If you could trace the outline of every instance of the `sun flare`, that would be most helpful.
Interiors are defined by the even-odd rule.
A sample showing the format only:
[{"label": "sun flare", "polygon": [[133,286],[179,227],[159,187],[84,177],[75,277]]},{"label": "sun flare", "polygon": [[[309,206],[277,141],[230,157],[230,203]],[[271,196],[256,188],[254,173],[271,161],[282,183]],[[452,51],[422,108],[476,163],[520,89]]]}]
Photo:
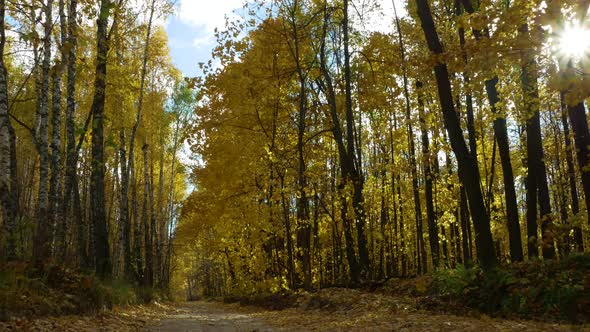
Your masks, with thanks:
[{"label": "sun flare", "polygon": [[581,58],[586,54],[590,53],[590,30],[582,26],[578,25],[568,24],[560,35],[559,40],[558,48],[559,52],[564,55],[577,58]]}]

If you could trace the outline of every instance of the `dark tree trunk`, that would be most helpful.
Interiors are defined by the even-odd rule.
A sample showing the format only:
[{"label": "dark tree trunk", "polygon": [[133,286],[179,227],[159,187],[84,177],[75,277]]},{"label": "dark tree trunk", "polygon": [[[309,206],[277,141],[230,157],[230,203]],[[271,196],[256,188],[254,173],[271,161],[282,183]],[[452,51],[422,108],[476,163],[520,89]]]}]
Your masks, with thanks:
[{"label": "dark tree trunk", "polygon": [[[14,142],[14,130],[12,127],[9,116],[8,91],[8,76],[4,61],[4,50],[6,41],[5,28],[5,10],[6,12],[5,0],[0,0],[0,219],[4,221],[7,229],[6,248],[5,254],[8,261],[16,260],[18,256],[17,251],[17,222],[16,218],[17,210],[17,192],[16,183],[12,181],[16,174],[16,159],[12,156],[17,157],[12,142]],[[0,259],[5,258],[0,255]]]},{"label": "dark tree trunk", "polygon": [[125,130],[121,127],[120,132],[120,143],[119,154],[121,173],[121,190],[119,206],[120,212],[120,224],[121,234],[120,238],[123,249],[123,275],[130,280],[132,275],[131,260],[130,231],[128,193],[129,185],[129,172],[127,167],[127,163]]},{"label": "dark tree trunk", "polygon": [[[444,121],[452,148],[458,162],[460,178],[466,189],[471,213],[473,217],[475,229],[477,250],[480,263],[485,270],[489,270],[497,265],[493,241],[491,232],[489,216],[486,212],[484,201],[480,186],[480,176],[477,161],[471,154],[466,145],[460,125],[460,121],[454,107],[452,91],[447,66],[443,63],[437,63],[434,68],[443,115]],[[443,48],[438,36],[427,0],[416,0],[418,13],[429,48],[434,54],[443,54]]]},{"label": "dark tree trunk", "polygon": [[94,229],[95,257],[95,270],[97,274],[102,277],[108,277],[111,273],[111,267],[105,210],[105,169],[104,142],[103,122],[106,90],[108,43],[107,34],[107,28],[110,11],[112,4],[109,0],[101,0],[101,4],[99,14],[97,21],[97,49],[96,76],[94,86],[94,96],[91,109],[93,118],[92,133],[92,154],[91,177],[90,191],[91,199],[91,221]]},{"label": "dark tree trunk", "polygon": [[[565,141],[566,156],[568,179],[570,190],[572,213],[576,216],[579,212],[579,200],[573,160],[573,156],[572,152],[573,148],[572,146],[568,121],[567,117],[569,113],[570,107],[566,106],[564,100],[564,93],[561,93],[562,106],[561,113],[561,121],[562,123]],[[581,225],[573,225],[574,235],[574,240],[576,251],[583,252],[583,239]],[[590,138],[590,133],[585,136]],[[587,219],[590,220],[590,214]],[[588,132],[587,128],[585,132]],[[581,128],[582,132],[583,128]]]},{"label": "dark tree trunk", "polygon": [[[546,260],[555,257],[553,233],[553,224],[552,220],[550,202],[543,148],[541,130],[539,110],[539,94],[537,81],[538,75],[537,63],[530,51],[526,51],[521,54],[522,70],[521,80],[525,104],[525,111],[527,115],[526,129],[527,131],[527,158],[528,170],[532,175],[527,187],[527,191],[536,190],[538,200],[541,224],[543,256]],[[528,36],[528,25],[524,24],[519,29],[519,33]],[[527,218],[529,225],[532,224],[533,212],[529,216],[527,211]],[[535,195],[531,195],[531,202],[527,202],[527,207],[532,208],[532,200]]]},{"label": "dark tree trunk", "polygon": [[408,88],[408,81],[405,63],[405,48],[399,20],[394,6],[396,25],[400,47],[400,52],[403,74],[403,84],[405,103],[405,111],[407,127],[412,179],[412,187],[414,198],[414,207],[416,227],[416,237],[417,235],[416,247],[418,274],[426,273],[427,269],[427,260],[423,234],[423,226],[421,204],[418,182],[417,167],[415,152],[415,146],[413,130],[411,123],[411,115],[410,98]]},{"label": "dark tree trunk", "polygon": [[[391,176],[392,186],[393,215],[394,223],[393,228],[398,227],[398,232],[397,237],[399,237],[399,249],[396,251],[399,252],[401,269],[401,277],[406,276],[407,272],[407,254],[405,246],[405,227],[404,222],[403,201],[401,191],[401,177],[399,172],[392,172]],[[398,130],[397,119],[394,112],[393,117],[393,128],[390,128],[390,138],[391,160],[391,164],[395,165],[395,154],[393,130]]]},{"label": "dark tree trunk", "polygon": [[49,195],[50,202],[48,216],[52,224],[56,224],[56,246],[55,258],[65,261],[66,255],[66,240],[67,224],[63,213],[62,204],[62,162],[61,139],[62,108],[61,103],[62,95],[62,91],[61,87],[63,74],[67,60],[66,44],[67,40],[67,26],[65,10],[65,0],[59,0],[61,59],[56,61],[56,63],[53,74],[52,120],[51,163],[51,173]]},{"label": "dark tree trunk", "polygon": [[152,240],[148,214],[148,203],[149,205],[148,196],[150,192],[150,181],[148,165],[148,145],[144,144],[142,148],[143,152],[144,168],[144,189],[143,196],[142,217],[142,221],[144,236],[145,267],[145,273],[143,281],[144,285],[149,287],[153,287],[153,261]]},{"label": "dark tree trunk", "polygon": [[351,159],[344,144],[343,134],[338,115],[338,108],[336,102],[336,94],[330,73],[327,67],[325,43],[326,43],[329,14],[326,1],[323,8],[324,16],[324,20],[322,28],[322,39],[320,47],[320,66],[324,82],[318,81],[321,85],[321,89],[324,93],[328,102],[329,110],[329,114],[332,121],[333,128],[332,132],[337,146],[340,168],[340,175],[341,179],[337,186],[337,192],[340,197],[341,203],[341,211],[340,211],[344,229],[346,253],[349,267],[351,285],[359,285],[361,277],[361,272],[354,248],[354,241],[352,231],[352,221],[349,215],[347,206],[345,189],[347,184],[353,176],[354,163]]},{"label": "dark tree trunk", "polygon": [[493,123],[494,131],[500,155],[505,193],[506,211],[509,238],[511,261],[518,262],[523,260],[523,255],[517,203],[513,172],[510,156],[510,151],[508,134],[507,129],[506,118],[499,116],[496,106],[499,101],[498,92],[496,86],[499,78],[495,77],[490,80],[485,80],[485,86],[492,111],[496,116]]},{"label": "dark tree trunk", "polygon": [[460,192],[460,216],[461,222],[462,244],[463,264],[467,266],[471,264],[472,260],[472,255],[471,257],[472,249],[471,231],[470,222],[470,218],[468,209],[468,205],[466,192],[464,187],[461,185]]},{"label": "dark tree trunk", "polygon": [[306,165],[304,153],[305,147],[305,142],[307,107],[307,90],[306,85],[307,75],[302,67],[301,50],[299,31],[297,16],[301,8],[299,1],[294,1],[292,7],[288,9],[290,11],[289,20],[292,35],[292,39],[287,36],[287,40],[293,39],[292,45],[289,43],[291,54],[295,62],[299,83],[299,100],[297,119],[297,156],[298,160],[297,177],[297,187],[298,192],[296,205],[297,213],[297,234],[298,258],[303,268],[304,286],[305,290],[311,290],[312,286],[311,263],[311,227],[309,207],[309,201],[306,190],[307,188]]},{"label": "dark tree trunk", "polygon": [[[513,172],[511,163],[509,141],[507,130],[506,119],[498,116],[497,104],[500,100],[497,92],[498,77],[494,76],[493,78],[485,81],[485,86],[492,113],[496,115],[493,123],[494,133],[499,149],[503,173],[503,177],[505,192],[507,223],[509,235],[510,251],[512,261],[523,261],[523,255],[517,203]],[[473,118],[472,101],[468,99],[468,128],[473,124]],[[465,9],[470,15],[475,12],[470,0],[463,0]],[[465,43],[465,38],[463,28],[459,30],[462,48]],[[474,35],[479,42],[483,34],[478,30],[474,30]],[[472,133],[470,128],[470,142],[472,145],[472,151],[475,151],[475,145],[471,141]],[[486,28],[483,35],[489,40],[489,34]],[[469,79],[466,73],[463,74],[468,84]],[[463,56],[466,63],[467,57],[465,52]],[[471,114],[471,119],[469,119],[469,114]]]},{"label": "dark tree trunk", "polygon": [[43,52],[41,83],[41,89],[39,97],[39,107],[37,113],[35,132],[34,138],[39,156],[39,180],[38,197],[37,220],[37,227],[35,237],[33,253],[33,258],[36,264],[44,264],[51,256],[51,236],[53,232],[53,228],[52,221],[47,219],[49,204],[48,190],[49,164],[48,138],[49,134],[48,128],[49,114],[49,96],[51,49],[51,38],[53,25],[52,16],[52,10],[53,0],[47,0],[44,6],[44,14],[45,18],[44,27]]},{"label": "dark tree trunk", "polygon": [[[139,281],[144,281],[141,252],[141,226],[137,213],[137,192],[135,174],[135,142],[138,128],[141,124],[145,89],[145,83],[147,72],[147,65],[149,54],[149,49],[152,25],[155,6],[155,0],[152,0],[150,8],[150,14],[147,27],[146,38],[142,60],[142,67],[140,81],[139,99],[138,100],[136,120],[132,128],[130,137],[128,163],[127,171],[129,172],[129,183],[132,187],[131,193],[132,197],[132,212],[134,224],[134,253],[136,277]],[[121,199],[128,199],[126,196]]]},{"label": "dark tree trunk", "polygon": [[430,145],[424,109],[424,103],[421,88],[422,90],[422,83],[417,81],[416,85],[418,90],[419,97],[418,101],[419,105],[420,125],[421,133],[422,149],[425,185],[425,196],[427,212],[429,241],[434,269],[440,268],[440,260],[438,232],[436,221],[436,216],[434,207],[433,190],[433,174],[431,166]]},{"label": "dark tree trunk", "polygon": [[357,234],[357,238],[359,258],[359,264],[361,275],[365,279],[369,278],[370,268],[370,262],[366,235],[364,231],[366,220],[366,216],[364,206],[364,193],[363,195],[364,181],[361,167],[360,154],[356,155],[355,142],[358,138],[355,134],[354,127],[354,119],[352,99],[352,82],[350,65],[348,7],[349,0],[344,0],[343,11],[343,34],[345,91],[346,101],[346,132],[347,146],[346,155],[348,160],[349,166],[348,180],[353,184],[353,204]]},{"label": "dark tree trunk", "polygon": [[589,160],[590,132],[588,127],[587,116],[583,102],[580,102],[574,105],[568,105],[568,112],[570,121],[574,135],[574,139],[577,153],[578,166],[581,173],[582,185],[583,191],[588,212],[588,221],[590,224],[590,177]]},{"label": "dark tree trunk", "polygon": [[[78,227],[78,253],[80,257],[80,262],[85,265],[87,263],[85,238],[82,234],[81,228],[84,228],[83,221],[81,217],[81,210],[79,196],[79,192],[73,193],[78,190],[77,179],[77,167],[78,155],[76,147],[75,129],[76,89],[77,32],[77,0],[70,0],[68,11],[68,29],[67,68],[67,86],[66,109],[66,155],[64,185],[64,195],[62,209],[62,213],[66,225],[70,222],[76,222]],[[72,209],[74,217],[72,218],[70,214],[70,208]],[[77,202],[73,201],[77,198]]]}]

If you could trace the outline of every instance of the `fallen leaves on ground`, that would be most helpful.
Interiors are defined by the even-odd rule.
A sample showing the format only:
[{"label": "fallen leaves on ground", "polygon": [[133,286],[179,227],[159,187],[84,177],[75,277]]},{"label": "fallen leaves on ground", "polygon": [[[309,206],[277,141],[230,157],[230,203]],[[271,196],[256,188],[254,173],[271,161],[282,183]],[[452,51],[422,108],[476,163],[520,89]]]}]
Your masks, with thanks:
[{"label": "fallen leaves on ground", "polygon": [[138,331],[143,329],[148,322],[156,321],[177,310],[174,306],[166,304],[161,304],[157,302],[149,305],[139,305],[124,307],[115,307],[112,311],[107,311],[94,315],[72,315],[56,317],[46,317],[34,319],[17,318],[6,322],[0,322],[0,331],[62,331],[66,332],[73,331],[99,331],[112,332]]},{"label": "fallen leaves on ground", "polygon": [[[266,310],[259,307],[213,302],[200,302],[169,304],[156,303],[146,306],[134,306],[119,308],[93,316],[75,316],[51,317],[32,320],[13,320],[7,323],[0,323],[0,331],[141,331],[145,329],[168,331],[186,331],[187,326],[191,326],[191,330],[200,331],[199,326],[206,326],[208,331],[227,331],[227,321],[233,320],[233,326],[238,326],[237,331],[243,330],[241,325],[256,326],[265,326],[260,331],[425,331],[516,331],[520,332],[547,331],[590,331],[590,325],[569,325],[553,323],[492,318],[486,315],[474,314],[470,316],[459,316],[416,309],[415,299],[409,296],[392,296],[347,289],[334,288],[301,295],[296,307],[278,311]],[[162,324],[174,320],[174,324]]]},{"label": "fallen leaves on ground", "polygon": [[247,311],[253,316],[265,321],[279,330],[288,331],[476,331],[480,332],[491,331],[517,331],[521,332],[534,331],[590,331],[590,325],[579,326],[531,321],[496,319],[485,315],[461,316],[433,312],[415,309],[414,299],[410,297],[396,297],[347,289],[326,289],[314,294],[309,294],[306,299],[300,301],[299,307],[278,311],[259,311],[254,308],[240,307],[232,305],[237,310]]}]

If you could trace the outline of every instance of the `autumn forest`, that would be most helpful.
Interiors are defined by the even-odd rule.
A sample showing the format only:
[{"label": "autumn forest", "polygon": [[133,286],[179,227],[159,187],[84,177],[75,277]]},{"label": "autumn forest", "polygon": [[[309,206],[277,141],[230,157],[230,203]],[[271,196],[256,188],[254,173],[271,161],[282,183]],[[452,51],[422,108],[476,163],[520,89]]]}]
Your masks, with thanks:
[{"label": "autumn forest", "polygon": [[[587,114],[590,98],[590,2],[585,0],[248,0],[211,37],[215,44],[209,61],[193,63],[199,74],[187,75],[175,66],[165,25],[178,11],[177,3],[167,0],[0,0],[0,293],[11,294],[40,281],[60,295],[63,288],[88,289],[112,305],[212,298],[261,306],[324,296],[321,290],[360,291],[359,296],[414,296],[438,308],[460,301],[471,310],[523,318],[539,317],[587,323],[590,301],[590,135]],[[29,304],[0,300],[0,321]]]}]

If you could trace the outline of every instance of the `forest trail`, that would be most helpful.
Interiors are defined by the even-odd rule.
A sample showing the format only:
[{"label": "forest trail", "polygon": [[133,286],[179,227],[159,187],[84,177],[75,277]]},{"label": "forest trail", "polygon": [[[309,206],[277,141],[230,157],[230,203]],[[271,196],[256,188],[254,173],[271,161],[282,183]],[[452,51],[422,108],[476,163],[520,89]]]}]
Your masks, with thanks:
[{"label": "forest trail", "polygon": [[115,308],[96,315],[77,315],[31,319],[17,319],[6,322],[0,322],[0,331],[123,332],[152,332],[156,331],[169,332],[222,332],[319,331],[394,331],[399,332],[426,331],[466,331],[480,332],[505,331],[526,332],[563,331],[590,332],[590,325],[570,325],[542,322],[493,318],[486,315],[472,313],[467,316],[463,316],[417,309],[409,297],[386,296],[350,290],[334,290],[327,293],[323,291],[321,299],[316,295],[312,295],[291,308],[280,310],[270,310],[255,306],[241,306],[237,303],[229,304],[205,301],[142,305]]},{"label": "forest trail", "polygon": [[202,332],[250,332],[255,331],[260,332],[278,330],[269,327],[259,319],[250,314],[233,310],[216,303],[208,302],[189,302],[178,305],[177,310],[168,313],[156,322],[149,323],[144,331],[158,331],[181,332],[189,331]]},{"label": "forest trail", "polygon": [[494,331],[590,331],[590,326],[576,326],[517,320],[497,319],[482,315],[471,317],[435,313],[405,307],[393,308],[387,305],[373,310],[357,310],[361,308],[350,307],[335,309],[316,309],[294,308],[277,311],[270,311],[255,307],[242,307],[236,304],[226,304],[207,302],[180,303],[174,312],[170,312],[157,321],[149,322],[143,331],[158,331],[183,332],[188,331],[233,332],[300,331],[460,331],[475,331],[479,332]]}]

